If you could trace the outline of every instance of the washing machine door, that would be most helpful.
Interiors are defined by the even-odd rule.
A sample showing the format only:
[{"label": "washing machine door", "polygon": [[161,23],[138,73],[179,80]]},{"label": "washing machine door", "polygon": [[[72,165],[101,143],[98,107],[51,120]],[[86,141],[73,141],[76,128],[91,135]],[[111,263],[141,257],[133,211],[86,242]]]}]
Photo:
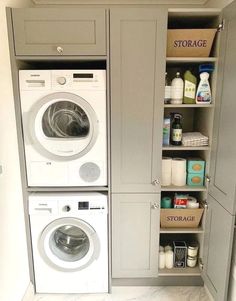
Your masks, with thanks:
[{"label": "washing machine door", "polygon": [[79,96],[72,93],[59,92],[48,95],[37,102],[30,112],[30,120],[29,124],[31,136],[33,140],[32,145],[43,155],[51,159],[60,161],[71,160],[84,156],[93,146],[95,144],[98,134],[99,121],[92,107],[86,100]]},{"label": "washing machine door", "polygon": [[60,218],[50,223],[43,231],[40,237],[38,245],[40,253],[45,262],[55,269],[61,271],[75,271],[84,269],[91,264],[96,259],[99,257],[100,249],[100,242],[96,232],[88,223],[76,218]]}]

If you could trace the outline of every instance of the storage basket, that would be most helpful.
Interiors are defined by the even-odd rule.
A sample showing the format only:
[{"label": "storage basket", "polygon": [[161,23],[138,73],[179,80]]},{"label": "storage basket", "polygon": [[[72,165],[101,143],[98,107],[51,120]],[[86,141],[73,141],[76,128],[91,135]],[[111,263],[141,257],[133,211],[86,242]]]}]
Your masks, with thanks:
[{"label": "storage basket", "polygon": [[169,29],[167,36],[167,57],[209,57],[211,50],[213,42],[217,29]]},{"label": "storage basket", "polygon": [[173,208],[169,209],[161,209],[161,227],[164,228],[195,228],[199,226],[204,209],[205,208],[199,207],[201,208],[193,209],[177,209]]}]

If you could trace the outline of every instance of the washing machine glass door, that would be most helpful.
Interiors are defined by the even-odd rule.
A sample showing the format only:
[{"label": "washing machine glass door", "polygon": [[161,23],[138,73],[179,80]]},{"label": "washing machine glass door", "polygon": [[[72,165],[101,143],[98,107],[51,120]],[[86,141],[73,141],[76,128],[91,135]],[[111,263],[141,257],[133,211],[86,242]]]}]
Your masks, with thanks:
[{"label": "washing machine glass door", "polygon": [[96,141],[98,133],[98,119],[93,109],[88,102],[79,96],[71,93],[58,92],[49,95],[43,98],[35,105],[30,113],[31,115],[30,130],[34,145],[42,155],[49,157],[50,159],[67,160],[75,159],[84,155],[90,150]]},{"label": "washing machine glass door", "polygon": [[39,248],[42,258],[51,266],[58,270],[68,271],[75,270],[80,270],[85,268],[98,258],[100,250],[100,244],[99,239],[94,229],[90,225],[79,219],[73,218],[62,218],[54,221],[45,228],[39,240]]}]

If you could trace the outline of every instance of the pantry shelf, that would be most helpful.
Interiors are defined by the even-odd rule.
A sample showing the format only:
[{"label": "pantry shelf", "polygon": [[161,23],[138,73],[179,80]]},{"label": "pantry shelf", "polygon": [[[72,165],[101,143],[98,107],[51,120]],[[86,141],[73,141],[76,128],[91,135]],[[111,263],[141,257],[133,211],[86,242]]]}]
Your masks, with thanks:
[{"label": "pantry shelf", "polygon": [[218,58],[216,57],[167,57],[166,60],[167,63],[181,63],[179,62],[186,63],[200,63],[213,62],[217,62],[218,60]]},{"label": "pantry shelf", "polygon": [[198,266],[193,268],[188,267],[184,268],[180,268],[164,269],[160,269],[158,275],[161,276],[200,276],[201,274],[201,272]]},{"label": "pantry shelf", "polygon": [[183,186],[177,186],[171,185],[169,186],[163,186],[161,187],[161,191],[205,191],[207,190],[206,186],[191,186],[187,185]]},{"label": "pantry shelf", "polygon": [[204,231],[202,227],[198,227],[196,228],[160,228],[160,233],[170,234],[173,233],[187,233],[185,234],[192,233],[203,233]]},{"label": "pantry shelf", "polygon": [[190,146],[175,146],[170,145],[168,146],[164,146],[163,145],[162,150],[172,150],[170,151],[175,150],[194,150],[192,151],[199,150],[210,150],[210,147],[208,146],[190,147],[192,146],[188,147]]},{"label": "pantry shelf", "polygon": [[164,108],[213,108],[214,106],[214,104],[178,104],[180,105],[172,104],[166,104],[165,103]]}]

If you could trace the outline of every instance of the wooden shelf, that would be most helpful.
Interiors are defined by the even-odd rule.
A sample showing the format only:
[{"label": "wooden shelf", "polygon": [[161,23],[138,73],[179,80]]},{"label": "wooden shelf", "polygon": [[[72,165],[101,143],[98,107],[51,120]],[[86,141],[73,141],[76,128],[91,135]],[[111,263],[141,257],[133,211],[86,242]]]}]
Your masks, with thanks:
[{"label": "wooden shelf", "polygon": [[178,104],[180,105],[172,104],[164,104],[164,108],[213,108],[214,106],[214,104]]},{"label": "wooden shelf", "polygon": [[184,268],[181,268],[163,269],[159,269],[158,275],[161,276],[200,276],[201,274],[201,272],[198,266],[197,266],[193,268],[188,267]]},{"label": "wooden shelf", "polygon": [[164,234],[179,233],[183,234],[186,233],[184,234],[193,233],[204,233],[204,231],[202,227],[199,227],[195,228],[160,228],[160,233]]},{"label": "wooden shelf", "polygon": [[161,187],[161,191],[205,191],[207,190],[206,186],[191,186],[187,185],[183,186],[178,186],[170,185],[168,186],[163,186]]},{"label": "wooden shelf", "polygon": [[210,146],[204,146],[194,147],[190,146],[192,147],[186,146],[178,146],[171,145],[167,146],[164,146],[163,145],[162,150],[172,150],[170,151],[174,150],[172,151],[179,150],[186,150],[188,151],[191,150],[189,151],[193,150],[191,151],[198,150],[210,150]]},{"label": "wooden shelf", "polygon": [[217,62],[218,60],[218,58],[216,57],[167,57],[166,60],[167,63],[200,63],[213,62]]}]

